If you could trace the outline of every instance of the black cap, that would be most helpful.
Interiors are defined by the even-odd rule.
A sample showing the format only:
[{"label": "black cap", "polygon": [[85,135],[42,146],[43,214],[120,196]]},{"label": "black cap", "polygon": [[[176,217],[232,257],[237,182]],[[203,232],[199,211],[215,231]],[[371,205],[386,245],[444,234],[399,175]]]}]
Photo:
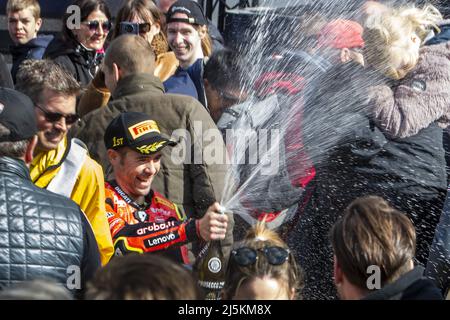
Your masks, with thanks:
[{"label": "black cap", "polygon": [[104,138],[105,145],[107,149],[117,149],[123,147],[129,147],[144,155],[150,155],[159,151],[168,145],[173,147],[177,143],[162,135],[156,122],[150,118],[147,114],[138,112],[125,112],[113,119],[106,129]]},{"label": "black cap", "polygon": [[0,123],[8,129],[10,130],[10,134],[1,136],[0,138],[0,142],[12,142],[25,140],[33,137],[38,132],[34,107],[33,103],[29,97],[15,90],[7,88],[0,87]]},{"label": "black cap", "polygon": [[[167,23],[174,22],[183,22],[191,24],[202,25],[207,25],[208,21],[204,15],[202,9],[198,3],[190,0],[178,0],[170,7],[166,15],[167,19],[166,18]],[[186,14],[189,18],[171,18],[176,13],[182,13]]]}]

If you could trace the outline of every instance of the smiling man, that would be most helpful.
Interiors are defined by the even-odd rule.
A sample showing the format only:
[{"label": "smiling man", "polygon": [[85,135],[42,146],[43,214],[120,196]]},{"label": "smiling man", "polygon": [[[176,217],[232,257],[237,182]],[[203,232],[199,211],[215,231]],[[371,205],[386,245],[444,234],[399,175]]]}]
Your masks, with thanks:
[{"label": "smiling man", "polygon": [[40,17],[40,6],[37,0],[9,0],[7,4],[8,30],[14,45],[10,48],[13,60],[11,72],[14,83],[16,80],[16,74],[22,62],[26,59],[41,59],[49,43],[53,39],[53,35],[38,35],[38,32],[42,24],[42,20]]},{"label": "smiling man", "polygon": [[56,63],[50,60],[26,60],[17,75],[17,84],[16,89],[28,95],[34,103],[36,117],[38,128],[38,142],[30,168],[30,175],[34,184],[40,187],[70,198],[79,205],[91,224],[98,244],[103,265],[108,262],[113,253],[113,246],[107,219],[105,215],[104,196],[104,184],[103,171],[99,164],[90,158],[85,146],[79,139],[67,139],[67,132],[79,118],[75,112],[76,98],[80,90],[80,85],[68,72]]},{"label": "smiling man", "polygon": [[203,81],[203,70],[205,61],[205,57],[209,57],[212,52],[212,42],[208,32],[207,21],[199,4],[190,0],[177,0],[169,9],[166,16],[168,42],[170,47],[179,61],[180,65],[175,74],[165,81],[164,85],[166,92],[189,95],[197,99],[208,109]]},{"label": "smiling man", "polygon": [[162,252],[179,263],[189,264],[188,251],[183,244],[194,241],[224,240],[226,233],[228,217],[219,213],[220,207],[217,202],[211,205],[201,219],[189,219],[179,211],[176,205],[151,188],[154,177],[158,174],[161,166],[161,150],[167,146],[173,146],[177,144],[161,134],[157,123],[144,113],[138,112],[124,112],[112,120],[105,132],[104,142],[107,149],[108,157],[113,169],[115,179],[105,183],[106,203],[107,214],[114,243],[116,255],[123,255],[133,252],[143,253],[152,252]]}]

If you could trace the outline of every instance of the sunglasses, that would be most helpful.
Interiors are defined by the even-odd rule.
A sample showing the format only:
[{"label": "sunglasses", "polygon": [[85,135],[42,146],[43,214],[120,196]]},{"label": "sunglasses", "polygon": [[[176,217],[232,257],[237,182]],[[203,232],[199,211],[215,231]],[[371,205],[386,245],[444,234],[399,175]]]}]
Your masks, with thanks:
[{"label": "sunglasses", "polygon": [[258,259],[258,251],[263,253],[267,261],[272,265],[280,265],[287,261],[289,257],[290,250],[282,247],[276,246],[269,246],[264,248],[256,249],[246,247],[242,247],[232,251],[232,257],[237,264],[241,266],[248,266],[256,263]]},{"label": "sunglasses", "polygon": [[89,21],[83,22],[83,24],[87,25],[90,31],[95,31],[99,28],[100,24],[101,24],[103,31],[108,32],[110,31],[112,27],[112,23],[109,21],[105,21],[101,22],[97,20],[93,20]]},{"label": "sunglasses", "polygon": [[76,122],[80,119],[78,115],[76,114],[72,114],[66,115],[59,113],[55,113],[49,112],[44,109],[40,106],[36,104],[35,105],[36,107],[42,111],[47,121],[52,123],[57,122],[62,118],[65,118],[66,125],[70,125],[75,123]]}]

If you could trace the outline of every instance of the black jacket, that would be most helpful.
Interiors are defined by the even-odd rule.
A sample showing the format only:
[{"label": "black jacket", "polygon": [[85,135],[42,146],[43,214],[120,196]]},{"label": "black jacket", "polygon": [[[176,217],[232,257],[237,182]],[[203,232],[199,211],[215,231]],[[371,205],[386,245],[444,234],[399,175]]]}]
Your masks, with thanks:
[{"label": "black jacket", "polygon": [[45,51],[48,45],[53,38],[53,35],[40,35],[36,38],[32,39],[27,43],[22,45],[11,46],[10,51],[12,55],[13,61],[11,73],[14,83],[16,83],[16,75],[22,62],[27,59],[42,59]]},{"label": "black jacket", "polygon": [[80,44],[73,40],[65,40],[61,37],[57,37],[50,42],[44,54],[44,57],[55,61],[69,71],[82,86],[86,86],[93,78],[103,58],[103,54],[99,54],[94,50],[89,50]]},{"label": "black jacket", "polygon": [[[306,122],[306,130],[313,130],[308,133],[311,138],[310,144],[314,144],[316,139],[322,147],[320,158],[317,152],[313,151],[318,169],[318,177],[324,173],[323,180],[333,179],[338,184],[348,191],[363,184],[363,190],[369,189],[378,194],[380,190],[387,194],[393,192],[408,195],[420,195],[426,198],[434,198],[437,191],[445,191],[446,187],[444,150],[442,146],[442,129],[433,123],[413,136],[405,138],[388,138],[371,117],[370,108],[370,103],[367,97],[367,88],[387,80],[371,70],[364,70],[357,65],[347,64],[330,70],[312,102],[310,108],[315,108],[312,115],[315,119],[311,122],[318,125],[311,128],[311,124]],[[308,120],[312,119],[310,114]]]},{"label": "black jacket", "polygon": [[23,161],[6,157],[0,157],[0,288],[6,287],[19,282],[39,278],[52,278],[72,290],[84,288],[84,284],[91,278],[100,266],[100,258],[97,245],[90,226],[85,216],[76,204],[67,198],[37,187],[31,181],[28,170]]},{"label": "black jacket", "polygon": [[0,85],[1,87],[5,87],[13,89],[14,87],[14,85],[9,68],[2,54],[0,54]]},{"label": "black jacket", "polygon": [[[313,161],[316,169],[316,183],[312,199],[305,211],[299,232],[301,239],[296,240],[298,246],[302,248],[300,260],[308,275],[317,279],[317,287],[312,289],[313,298],[329,298],[335,294],[332,278],[333,255],[328,236],[330,229],[343,213],[344,209],[356,198],[368,195],[378,195],[409,216],[417,229],[417,257],[422,264],[426,258],[439,217],[445,194],[446,183],[444,151],[442,144],[442,130],[436,124],[432,124],[411,137],[394,139],[386,136],[371,117],[368,87],[387,81],[382,77],[373,71],[349,63],[332,68],[317,84],[308,100],[305,108],[303,126],[303,138],[307,153]],[[325,291],[324,295],[316,295],[320,291]]]},{"label": "black jacket", "polygon": [[370,293],[361,300],[443,300],[441,292],[432,281],[424,277],[423,274],[424,268],[419,266],[409,272],[401,276],[400,278],[378,290]]}]

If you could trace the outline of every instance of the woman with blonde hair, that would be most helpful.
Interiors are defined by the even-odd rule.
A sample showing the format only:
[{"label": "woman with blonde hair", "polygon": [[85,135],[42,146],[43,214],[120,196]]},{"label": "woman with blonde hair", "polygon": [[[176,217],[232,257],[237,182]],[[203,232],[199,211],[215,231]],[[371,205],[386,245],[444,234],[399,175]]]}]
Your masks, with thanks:
[{"label": "woman with blonde hair", "polygon": [[[371,87],[370,94],[372,115],[383,132],[392,139],[413,139],[417,136],[435,129],[434,135],[429,134],[429,141],[437,145],[430,153],[435,164],[437,158],[445,166],[443,159],[446,153],[442,145],[449,139],[448,128],[450,122],[450,51],[449,31],[450,20],[438,20],[442,17],[437,9],[431,6],[427,6],[422,9],[413,7],[405,9],[401,16],[408,18],[412,26],[404,34],[415,34],[419,37],[421,46],[418,50],[418,61],[412,70],[402,79],[393,85],[383,84]],[[424,221],[418,228],[418,232],[424,234],[423,230],[429,230],[425,240],[425,251],[429,252],[425,275],[434,280],[444,294],[449,287],[450,283],[448,275],[450,268],[450,246],[448,242],[448,223],[450,215],[449,205],[450,197],[447,193],[447,199],[443,207],[441,199],[429,210],[428,215],[423,217]],[[442,188],[449,176],[442,172],[441,182]],[[434,240],[429,250],[427,246],[431,243],[434,234]],[[442,128],[447,128],[442,136]],[[437,225],[440,214],[441,220]],[[445,194],[445,189],[440,192]]]},{"label": "woman with blonde hair", "polygon": [[418,62],[419,58],[419,49],[423,42],[429,34],[432,28],[438,29],[437,24],[443,17],[433,5],[428,5],[423,8],[410,7],[406,8],[389,9],[369,16],[365,23],[363,37],[366,45],[364,51],[364,57],[367,64],[390,78],[397,80],[402,79],[407,73],[413,69]]},{"label": "woman with blonde hair", "polygon": [[[114,39],[122,34],[131,33],[138,34],[150,43],[156,55],[156,66],[154,75],[162,81],[166,80],[175,73],[179,63],[174,53],[169,50],[166,36],[164,32],[165,28],[162,18],[163,13],[159,10],[152,0],[127,0],[118,12],[114,28],[112,34],[112,39]],[[78,108],[79,114],[82,116],[95,109],[103,107],[108,103],[110,97],[110,93],[105,85],[103,72],[98,72],[96,76],[81,99]]]},{"label": "woman with blonde hair", "polygon": [[246,300],[291,300],[300,298],[303,285],[303,272],[287,246],[280,238],[277,233],[267,228],[264,222],[260,222],[249,231],[244,240],[231,252],[223,294],[223,299]]},{"label": "woman with blonde hair", "polygon": [[[313,195],[314,205],[306,208],[303,219],[310,222],[301,244],[304,254],[300,261],[308,276],[316,280],[315,288],[306,287],[304,292],[312,294],[314,298],[332,298],[337,296],[332,286],[332,255],[326,234],[348,204],[356,198],[370,194],[382,196],[398,210],[407,213],[417,229],[417,244],[416,259],[423,264],[427,261],[428,253],[444,202],[446,189],[446,179],[444,153],[442,142],[442,126],[446,126],[449,118],[450,94],[450,60],[448,44],[425,47],[420,47],[428,34],[438,24],[439,14],[431,7],[418,8],[402,7],[398,8],[386,8],[382,15],[370,16],[365,25],[363,36],[365,43],[364,54],[365,66],[350,63],[334,67],[319,83],[313,95],[305,107],[304,145],[320,145],[324,153],[315,157],[320,160],[315,163],[317,184]],[[317,271],[317,265],[322,265],[323,269]]]}]

